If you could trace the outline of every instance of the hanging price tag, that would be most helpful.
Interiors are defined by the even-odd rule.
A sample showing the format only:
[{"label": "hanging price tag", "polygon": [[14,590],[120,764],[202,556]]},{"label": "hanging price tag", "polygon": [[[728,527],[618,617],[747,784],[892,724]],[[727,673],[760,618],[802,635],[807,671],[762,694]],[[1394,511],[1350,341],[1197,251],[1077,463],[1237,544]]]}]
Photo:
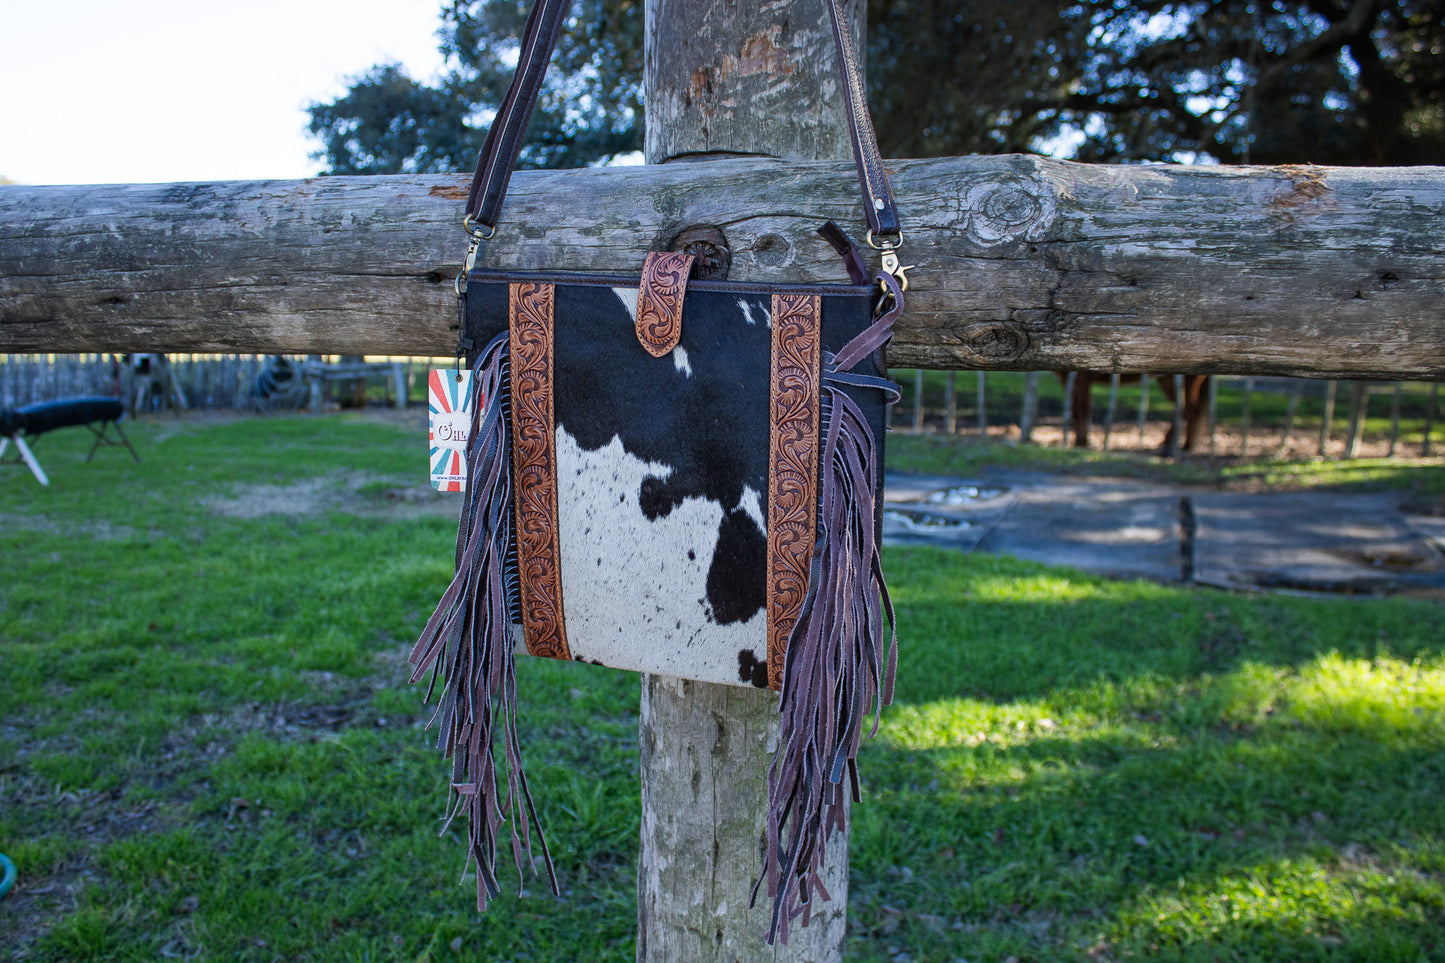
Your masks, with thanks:
[{"label": "hanging price tag", "polygon": [[430,370],[428,380],[430,462],[431,486],[438,491],[455,492],[466,491],[466,450],[472,410],[471,371],[448,368]]}]

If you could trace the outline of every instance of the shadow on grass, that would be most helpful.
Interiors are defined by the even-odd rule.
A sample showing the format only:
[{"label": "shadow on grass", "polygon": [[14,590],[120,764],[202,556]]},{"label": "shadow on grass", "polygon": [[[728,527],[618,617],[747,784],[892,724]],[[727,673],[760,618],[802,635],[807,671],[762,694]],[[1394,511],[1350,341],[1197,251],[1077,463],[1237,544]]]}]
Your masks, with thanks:
[{"label": "shadow on grass", "polygon": [[1304,599],[1185,589],[1140,581],[1119,583],[1070,569],[1047,567],[1010,558],[971,554],[964,559],[924,546],[887,551],[884,564],[900,614],[901,661],[895,702],[906,704],[961,697],[1003,702],[1089,688],[1103,681],[1129,699],[1148,694],[1164,681],[1182,683],[1249,663],[1281,667],[1300,667],[1327,651],[1351,658],[1430,658],[1445,652],[1441,606],[1430,602],[1400,599]]},{"label": "shadow on grass", "polygon": [[[854,817],[852,902],[861,943],[908,946],[918,959],[967,957],[1063,960],[1135,955],[1155,960],[1192,949],[1207,959],[1315,959],[1321,949],[1338,943],[1338,958],[1381,959],[1365,949],[1386,936],[1401,938],[1417,952],[1401,959],[1438,959],[1445,951],[1445,880],[1439,800],[1445,787],[1441,739],[1414,749],[1387,749],[1367,739],[1347,740],[1318,732],[1263,733],[1257,742],[1202,732],[1171,748],[1141,748],[1113,736],[1039,740],[1010,748],[870,749],[865,756],[868,796]],[[888,908],[902,909],[903,929],[888,932]]]},{"label": "shadow on grass", "polygon": [[850,959],[1004,959],[1396,960],[1445,959],[1445,676],[1437,606],[1415,602],[1307,602],[1195,592],[1142,583],[1117,583],[1000,558],[950,566],[929,550],[895,552],[889,572],[901,589],[899,694],[879,739],[863,750],[866,802],[855,810],[852,895],[855,929]]}]

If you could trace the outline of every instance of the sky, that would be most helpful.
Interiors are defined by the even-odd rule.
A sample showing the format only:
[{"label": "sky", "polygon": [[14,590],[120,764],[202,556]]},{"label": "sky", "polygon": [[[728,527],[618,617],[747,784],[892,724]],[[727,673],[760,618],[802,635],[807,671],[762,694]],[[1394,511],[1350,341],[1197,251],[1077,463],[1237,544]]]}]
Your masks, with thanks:
[{"label": "sky", "polygon": [[431,80],[443,67],[436,40],[442,0],[246,0],[235,4],[201,0],[0,0],[0,175],[24,184],[89,184],[301,178],[319,173],[320,163],[309,156],[321,146],[306,134],[307,104],[339,97],[350,78],[381,62],[400,62],[415,79]]}]

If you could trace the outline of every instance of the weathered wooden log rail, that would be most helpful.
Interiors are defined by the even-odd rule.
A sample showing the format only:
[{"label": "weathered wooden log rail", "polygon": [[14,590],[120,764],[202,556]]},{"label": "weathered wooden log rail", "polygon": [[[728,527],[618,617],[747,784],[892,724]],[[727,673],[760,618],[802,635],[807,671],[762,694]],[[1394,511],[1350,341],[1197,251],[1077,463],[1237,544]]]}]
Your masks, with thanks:
[{"label": "weathered wooden log rail", "polygon": [[[909,307],[890,353],[891,364],[936,368],[1203,371],[1355,378],[1445,379],[1445,168],[1245,168],[1081,165],[1027,155],[892,161],[892,175],[906,219],[905,262],[915,264]],[[377,176],[285,181],[0,189],[0,351],[188,351],[439,355],[454,350],[455,313],[451,282],[465,244],[456,218],[465,184],[456,176]],[[646,251],[665,247],[688,226],[716,225],[728,238],[734,278],[840,279],[838,260],[811,228],[857,209],[856,182],[847,163],[730,160],[649,167],[518,173],[500,232],[483,253],[486,265],[634,273]]]}]

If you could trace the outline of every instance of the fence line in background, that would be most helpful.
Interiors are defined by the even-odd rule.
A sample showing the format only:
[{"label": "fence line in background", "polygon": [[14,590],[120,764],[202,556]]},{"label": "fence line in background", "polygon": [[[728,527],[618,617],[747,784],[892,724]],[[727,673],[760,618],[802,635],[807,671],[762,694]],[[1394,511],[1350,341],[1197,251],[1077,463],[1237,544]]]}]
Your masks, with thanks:
[{"label": "fence line in background", "polygon": [[[1338,381],[1231,375],[1210,377],[1194,453],[1227,456],[1297,453],[1311,442],[1299,430],[1316,431],[1310,454],[1357,458],[1362,446],[1385,447],[1385,457],[1433,455],[1440,445],[1430,436],[1440,422],[1439,385],[1415,383],[1348,381],[1347,411],[1341,411]],[[987,386],[1008,379],[1008,373],[994,372],[988,380],[978,371],[978,392],[970,413],[966,396],[958,390],[956,371],[937,372],[928,386],[922,369],[893,372],[904,388],[903,408],[914,431],[932,428],[946,434],[988,434],[990,429],[1029,444],[1042,426],[1045,444],[1072,445],[1074,372],[1058,379],[1045,372],[1045,380],[1059,385],[1052,393],[1040,393],[1040,372],[1023,373],[1021,388],[1014,382],[990,396]],[[1160,388],[1148,378],[1149,390],[1140,391],[1132,415],[1134,431],[1125,436],[1119,374],[1109,378],[1107,399],[1095,398],[1090,423],[1103,429],[1103,449],[1122,444],[1143,447],[1151,433],[1156,440],[1172,423],[1176,438],[1183,438],[1184,416],[1182,404],[1166,404],[1150,419],[1150,398]],[[1184,377],[1172,375],[1176,398],[1183,399]],[[1383,396],[1389,397],[1387,414],[1370,404]],[[1283,417],[1279,413],[1280,403],[1264,404],[1261,395],[1283,398]],[[1342,440],[1335,421],[1345,418]],[[1221,403],[1221,386],[1229,398]]]},{"label": "fence line in background", "polygon": [[66,355],[0,355],[0,410],[36,403],[88,396],[121,397],[131,413],[174,409],[237,410],[269,410],[320,406],[334,393],[365,403],[367,384],[381,385],[387,403],[395,403],[402,394],[416,399],[426,389],[412,384],[421,372],[450,361],[420,357],[371,357],[366,359],[335,356],[295,357],[279,363],[275,356],[226,354],[74,354]]},{"label": "fence line in background", "polygon": [[[306,375],[307,390],[277,390],[274,362],[269,356],[176,354],[166,355],[81,354],[77,355],[0,355],[0,409],[47,401],[86,396],[123,397],[132,413],[177,408],[236,410],[319,407],[333,390],[352,392],[352,400],[365,399],[364,383],[344,388],[345,376],[364,359],[323,356],[289,359],[299,378]],[[1337,412],[1338,382],[1274,377],[1222,376],[1210,378],[1207,401],[1208,455],[1285,454],[1309,423],[1316,427],[1315,455],[1331,453]],[[1024,373],[1021,388],[996,389],[991,403],[988,388],[1006,379],[1006,373],[978,373],[971,414],[954,371],[944,372],[941,405],[930,407],[923,369],[894,373],[906,389],[902,409],[909,412],[912,429],[922,431],[930,417],[936,417],[947,434],[969,431],[982,435],[1018,426],[1018,440],[1029,444],[1040,426],[1059,426],[1056,444],[1071,444],[1073,372],[1060,382],[1046,372],[1044,380],[1058,384],[1062,394],[1041,397],[1039,372]],[[1439,384],[1412,386],[1406,383],[1354,381],[1350,385],[1342,454],[1353,459],[1366,441],[1371,399],[1388,394],[1388,427],[1382,439],[1378,428],[1371,433],[1375,444],[1385,444],[1387,456],[1431,456],[1439,449],[1431,436],[1440,422]],[[451,363],[438,358],[366,357],[371,384],[381,384],[386,401],[394,403],[403,389],[419,397],[414,380],[430,366]],[[1094,406],[1093,424],[1102,425],[1105,450],[1124,436],[1120,420],[1120,377],[1110,376],[1106,404]],[[1182,408],[1171,404],[1149,421],[1152,378],[1150,390],[1140,391],[1134,417],[1138,448],[1143,446],[1152,426],[1182,425]],[[1237,412],[1230,422],[1234,444],[1227,449],[1220,442],[1220,386],[1230,391]],[[1256,405],[1258,395],[1286,396],[1283,423],[1269,424]],[[263,390],[269,376],[272,394]]]}]

